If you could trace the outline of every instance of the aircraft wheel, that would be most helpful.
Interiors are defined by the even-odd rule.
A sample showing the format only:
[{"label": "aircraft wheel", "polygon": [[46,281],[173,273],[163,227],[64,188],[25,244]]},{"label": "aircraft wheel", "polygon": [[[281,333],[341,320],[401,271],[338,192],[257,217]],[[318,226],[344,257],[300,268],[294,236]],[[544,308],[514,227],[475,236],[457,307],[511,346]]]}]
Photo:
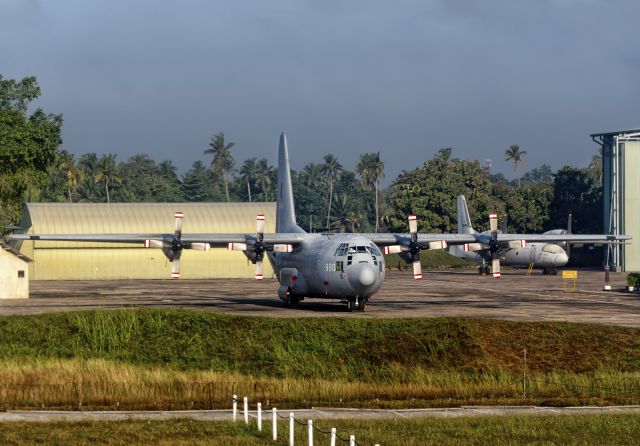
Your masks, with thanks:
[{"label": "aircraft wheel", "polygon": [[347,300],[347,310],[348,312],[352,312],[354,308],[354,301],[350,300]]},{"label": "aircraft wheel", "polygon": [[557,275],[558,273],[558,269],[554,267],[553,269],[552,267],[551,274],[553,275]]},{"label": "aircraft wheel", "polygon": [[368,298],[363,298],[360,302],[359,310],[362,312],[364,312],[367,304],[368,302]]},{"label": "aircraft wheel", "polygon": [[293,308],[297,308],[299,304],[300,299],[296,296],[290,295],[290,307]]},{"label": "aircraft wheel", "polygon": [[545,267],[542,269],[543,275],[547,275],[551,274],[550,268],[546,267]]},{"label": "aircraft wheel", "polygon": [[478,273],[481,277],[484,273],[484,269],[481,265],[478,269]]}]

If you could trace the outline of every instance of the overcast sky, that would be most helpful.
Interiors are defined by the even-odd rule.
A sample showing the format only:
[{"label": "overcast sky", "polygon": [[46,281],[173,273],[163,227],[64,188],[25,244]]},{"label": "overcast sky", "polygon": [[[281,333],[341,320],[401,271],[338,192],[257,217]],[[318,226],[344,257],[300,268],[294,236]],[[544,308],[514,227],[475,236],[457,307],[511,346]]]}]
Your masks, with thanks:
[{"label": "overcast sky", "polygon": [[64,114],[63,147],[74,153],[116,153],[120,161],[136,153],[147,153],[157,161],[171,158],[183,173],[196,159],[207,160],[202,153],[213,133],[223,131],[228,141],[237,142],[233,152],[238,164],[248,157],[265,157],[275,163],[279,132],[287,131],[293,168],[298,169],[330,152],[336,154],[345,167],[352,168],[361,152],[381,151],[389,183],[402,169],[412,169],[428,159],[441,147],[453,146],[453,157],[493,161],[493,170],[514,176],[503,152],[515,142],[529,153],[525,156],[529,168],[548,162],[555,169],[567,164],[586,166],[598,147],[588,138],[590,133],[640,127],[640,36],[638,32],[639,0],[417,0],[413,1],[353,0],[152,1],[0,0],[0,72],[6,79],[36,75],[44,93],[38,102],[46,111]]}]

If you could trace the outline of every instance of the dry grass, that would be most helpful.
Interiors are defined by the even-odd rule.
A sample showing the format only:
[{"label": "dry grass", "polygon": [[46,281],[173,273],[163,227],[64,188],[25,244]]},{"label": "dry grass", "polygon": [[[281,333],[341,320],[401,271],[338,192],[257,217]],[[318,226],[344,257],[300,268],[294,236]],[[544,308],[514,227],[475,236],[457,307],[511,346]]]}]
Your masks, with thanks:
[{"label": "dry grass", "polygon": [[275,405],[279,407],[343,406],[392,407],[439,407],[469,404],[541,404],[552,405],[597,404],[640,404],[640,373],[601,370],[591,374],[556,373],[531,375],[527,378],[526,387],[527,396],[523,396],[523,376],[504,373],[469,374],[453,371],[445,373],[416,368],[409,371],[403,382],[394,381],[373,383],[330,381],[317,379],[267,378],[241,374],[206,371],[180,371],[162,368],[150,368],[96,359],[87,360],[73,359],[69,360],[51,360],[5,361],[0,364],[0,400],[4,408],[123,409],[197,409],[229,408],[232,393],[249,397],[252,402],[261,401],[265,408]]}]

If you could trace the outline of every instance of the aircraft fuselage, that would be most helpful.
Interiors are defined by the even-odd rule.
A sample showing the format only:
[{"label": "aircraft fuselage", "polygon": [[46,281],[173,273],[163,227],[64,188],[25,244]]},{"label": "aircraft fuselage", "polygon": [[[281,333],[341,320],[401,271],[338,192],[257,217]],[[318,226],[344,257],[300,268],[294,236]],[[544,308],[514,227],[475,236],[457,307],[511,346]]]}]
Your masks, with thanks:
[{"label": "aircraft fuselage", "polygon": [[351,234],[310,234],[291,253],[278,253],[270,252],[268,256],[280,284],[279,297],[284,300],[290,297],[299,300],[305,297],[336,298],[354,301],[358,299],[367,299],[379,290],[384,280],[385,270],[384,257],[377,246],[366,238]]}]

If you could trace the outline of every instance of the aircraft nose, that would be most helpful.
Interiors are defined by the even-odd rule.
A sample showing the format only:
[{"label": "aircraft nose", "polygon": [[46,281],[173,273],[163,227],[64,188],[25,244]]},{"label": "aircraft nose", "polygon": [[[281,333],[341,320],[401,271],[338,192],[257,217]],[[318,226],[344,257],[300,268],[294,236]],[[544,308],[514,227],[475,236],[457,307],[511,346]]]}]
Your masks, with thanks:
[{"label": "aircraft nose", "polygon": [[555,263],[556,266],[565,266],[568,262],[569,259],[567,254],[565,252],[557,254],[554,264]]},{"label": "aircraft nose", "polygon": [[353,265],[349,270],[348,275],[348,279],[351,286],[356,289],[362,288],[366,288],[374,284],[376,280],[377,274],[377,269],[372,265],[368,263],[360,263],[362,264]]}]

